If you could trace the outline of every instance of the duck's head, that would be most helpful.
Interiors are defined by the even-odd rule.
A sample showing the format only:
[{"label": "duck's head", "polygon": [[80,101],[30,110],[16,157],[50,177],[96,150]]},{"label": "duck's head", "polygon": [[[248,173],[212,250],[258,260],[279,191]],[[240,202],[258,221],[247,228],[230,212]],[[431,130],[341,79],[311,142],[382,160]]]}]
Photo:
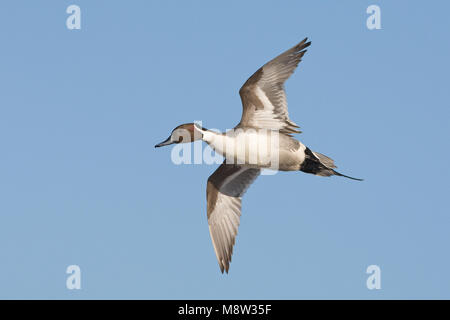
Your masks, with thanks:
[{"label": "duck's head", "polygon": [[174,129],[169,137],[164,141],[156,145],[155,144],[155,148],[164,146],[172,144],[185,143],[189,143],[198,140],[202,139],[202,131],[207,129],[202,129],[199,125],[192,123],[188,123],[184,124],[178,126]]}]

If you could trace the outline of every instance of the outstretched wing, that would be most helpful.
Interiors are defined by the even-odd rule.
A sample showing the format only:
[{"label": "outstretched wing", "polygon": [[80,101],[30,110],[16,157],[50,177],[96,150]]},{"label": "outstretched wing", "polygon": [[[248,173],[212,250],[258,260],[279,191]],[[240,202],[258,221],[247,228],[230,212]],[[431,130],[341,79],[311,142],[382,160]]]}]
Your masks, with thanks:
[{"label": "outstretched wing", "polygon": [[295,133],[300,133],[296,124],[289,119],[287,105],[286,94],[284,88],[284,83],[294,71],[303,56],[307,50],[304,50],[311,44],[306,38],[298,44],[267,63],[253,74],[245,83],[241,88],[239,92],[243,106],[243,112],[241,120],[237,127],[249,127],[270,129],[279,131],[286,134]]},{"label": "outstretched wing", "polygon": [[208,178],[207,187],[207,214],[210,234],[221,272],[228,272],[234,245],[240,221],[241,209],[241,197],[260,173],[260,169],[244,167],[243,166],[227,164],[224,163]]}]

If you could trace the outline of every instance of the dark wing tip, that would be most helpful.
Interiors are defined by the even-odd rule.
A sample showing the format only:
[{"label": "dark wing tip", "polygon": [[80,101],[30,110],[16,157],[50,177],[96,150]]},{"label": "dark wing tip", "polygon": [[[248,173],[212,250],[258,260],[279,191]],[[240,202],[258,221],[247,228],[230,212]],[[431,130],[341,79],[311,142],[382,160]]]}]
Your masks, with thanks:
[{"label": "dark wing tip", "polygon": [[227,275],[228,274],[229,268],[229,263],[224,262],[226,261],[221,261],[219,264],[220,270],[223,275],[224,271]]},{"label": "dark wing tip", "polygon": [[227,257],[226,260],[223,261],[224,269],[227,274],[228,274],[230,264],[231,260],[231,257]]},{"label": "dark wing tip", "polygon": [[298,64],[301,60],[301,59],[307,51],[306,47],[307,48],[311,45],[311,41],[307,42],[306,43],[307,38],[305,38],[305,39],[295,46],[294,47],[291,51],[296,57],[298,57]]},{"label": "dark wing tip", "polygon": [[311,41],[305,42],[309,39],[307,37],[301,41],[296,47],[297,50],[299,51],[304,49],[310,46],[311,45]]}]

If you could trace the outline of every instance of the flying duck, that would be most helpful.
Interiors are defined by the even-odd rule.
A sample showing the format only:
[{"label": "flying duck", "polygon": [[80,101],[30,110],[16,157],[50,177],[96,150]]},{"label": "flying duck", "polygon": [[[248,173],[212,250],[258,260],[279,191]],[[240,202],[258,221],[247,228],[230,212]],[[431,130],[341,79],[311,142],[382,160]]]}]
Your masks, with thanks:
[{"label": "flying duck", "polygon": [[221,272],[228,272],[241,215],[241,199],[246,190],[260,174],[263,168],[285,171],[300,171],[320,176],[340,176],[355,180],[363,180],[344,175],[336,171],[334,161],[325,155],[311,150],[291,135],[300,132],[298,126],[289,118],[284,84],[298,65],[311,43],[305,39],[267,63],[259,69],[244,83],[239,92],[242,101],[243,111],[241,120],[235,128],[223,133],[217,132],[203,128],[196,123],[183,124],[175,128],[167,139],[154,147],[160,147],[172,144],[185,143],[201,140],[205,141],[217,153],[224,157],[224,161],[207,180],[207,215],[211,239]]}]

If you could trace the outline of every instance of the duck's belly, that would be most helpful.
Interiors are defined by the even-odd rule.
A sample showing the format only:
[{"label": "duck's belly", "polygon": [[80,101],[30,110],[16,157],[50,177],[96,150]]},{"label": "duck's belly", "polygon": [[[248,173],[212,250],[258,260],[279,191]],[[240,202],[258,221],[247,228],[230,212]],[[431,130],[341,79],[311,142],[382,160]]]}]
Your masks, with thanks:
[{"label": "duck's belly", "polygon": [[285,171],[299,170],[300,165],[303,161],[305,156],[304,152],[305,148],[303,144],[294,139],[283,134],[278,133],[278,131],[256,130],[247,129],[245,130],[238,130],[224,134],[214,134],[210,136],[206,136],[204,140],[218,153],[223,156],[228,164],[241,164],[263,168],[268,168]]}]

